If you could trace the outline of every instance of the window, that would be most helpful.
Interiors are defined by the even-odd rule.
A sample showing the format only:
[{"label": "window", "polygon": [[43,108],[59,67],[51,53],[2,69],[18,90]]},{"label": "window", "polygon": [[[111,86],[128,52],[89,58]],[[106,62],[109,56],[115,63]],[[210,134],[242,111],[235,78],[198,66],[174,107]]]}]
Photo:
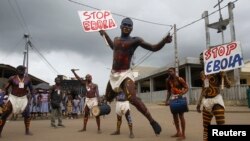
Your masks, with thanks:
[{"label": "window", "polygon": [[240,84],[247,84],[247,80],[245,79],[240,79]]}]

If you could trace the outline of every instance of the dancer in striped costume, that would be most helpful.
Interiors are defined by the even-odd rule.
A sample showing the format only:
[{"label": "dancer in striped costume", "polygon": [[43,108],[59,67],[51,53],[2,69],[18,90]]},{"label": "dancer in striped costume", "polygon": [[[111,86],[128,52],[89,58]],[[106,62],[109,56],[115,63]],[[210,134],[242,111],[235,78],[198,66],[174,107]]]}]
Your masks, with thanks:
[{"label": "dancer in striped costume", "polygon": [[[204,126],[203,137],[204,141],[208,141],[208,127],[211,123],[212,118],[215,117],[216,123],[216,124],[221,125],[225,123],[225,113],[224,115],[225,109],[224,102],[220,91],[222,87],[230,88],[231,87],[231,83],[228,78],[225,72],[222,72],[213,74],[205,75],[204,71],[202,71],[200,75],[203,83],[202,90],[197,106],[197,112],[201,113],[200,107],[203,105],[202,118],[203,116],[203,128]],[[203,58],[203,54],[201,54],[200,57],[200,61],[202,65],[204,65]]]}]

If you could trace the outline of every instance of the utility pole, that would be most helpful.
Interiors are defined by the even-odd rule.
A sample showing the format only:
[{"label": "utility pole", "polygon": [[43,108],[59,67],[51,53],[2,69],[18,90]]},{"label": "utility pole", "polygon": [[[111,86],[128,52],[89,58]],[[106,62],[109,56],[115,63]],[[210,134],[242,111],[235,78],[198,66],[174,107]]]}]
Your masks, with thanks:
[{"label": "utility pole", "polygon": [[[219,10],[219,14],[220,18],[219,16],[219,22],[222,22],[223,20],[221,12],[221,8],[220,4],[221,4],[223,0],[218,0],[218,2],[214,7],[214,8],[218,6]],[[222,40],[222,44],[224,44],[225,43],[224,38],[224,30],[226,29],[226,25],[225,27],[221,26],[218,30],[217,33],[220,33],[221,31]]]},{"label": "utility pole", "polygon": [[[211,47],[210,44],[210,35],[209,28],[217,29],[217,33],[221,33],[222,35],[222,44],[224,44],[224,35],[223,31],[226,30],[227,25],[229,24],[230,28],[231,37],[231,41],[236,41],[235,30],[234,26],[234,22],[233,11],[232,11],[234,7],[234,3],[230,2],[229,4],[228,2],[228,8],[229,18],[224,20],[222,18],[221,9],[220,4],[221,4],[223,0],[218,0],[218,2],[214,7],[214,8],[218,6],[219,8],[219,12],[220,16],[219,21],[211,24],[209,24],[208,16],[208,12],[206,11],[202,14],[202,18],[203,17],[205,21],[206,39],[206,45],[207,49]],[[234,79],[236,82],[236,89],[238,94],[240,94],[241,93],[240,88],[240,70],[238,69],[234,69]]]},{"label": "utility pole", "polygon": [[229,23],[230,19],[227,19],[223,20],[221,12],[221,8],[220,4],[224,1],[222,0],[218,0],[218,2],[214,7],[214,8],[218,6],[219,8],[219,20],[220,21],[209,24],[208,13],[208,11],[206,11],[202,14],[202,18],[204,18],[205,22],[206,38],[206,47],[207,49],[210,48],[210,35],[209,28],[212,28],[217,30],[217,33],[221,33],[222,39],[222,44],[224,44],[225,43],[224,38],[224,30],[226,30],[226,28]]},{"label": "utility pole", "polygon": [[23,62],[23,66],[26,66],[26,55],[27,51],[26,53],[26,48],[25,46],[25,51],[23,52],[24,56]]},{"label": "utility pole", "polygon": [[25,46],[24,56],[23,65],[24,66],[26,67],[26,74],[28,74],[29,60],[29,47],[32,47],[32,45],[29,38],[30,38],[30,35],[26,33],[25,35],[24,33],[24,37],[26,41]]},{"label": "utility pole", "polygon": [[176,24],[174,24],[174,41],[175,55],[175,65],[176,75],[179,76],[179,61],[178,56],[177,41],[177,33],[176,35],[177,31]]},{"label": "utility pole", "polygon": [[[234,24],[233,8],[235,7],[234,3],[230,2],[229,1],[228,5],[229,21],[230,25],[231,41],[236,41],[235,31]],[[239,69],[234,69],[234,79],[236,82],[236,86],[238,94],[242,93],[241,92],[240,85],[240,69],[238,68]]]},{"label": "utility pole", "polygon": [[210,34],[208,26],[209,25],[208,12],[209,11],[205,11],[202,15],[202,19],[203,17],[205,21],[205,25],[206,37],[206,48],[207,50],[210,46]]}]

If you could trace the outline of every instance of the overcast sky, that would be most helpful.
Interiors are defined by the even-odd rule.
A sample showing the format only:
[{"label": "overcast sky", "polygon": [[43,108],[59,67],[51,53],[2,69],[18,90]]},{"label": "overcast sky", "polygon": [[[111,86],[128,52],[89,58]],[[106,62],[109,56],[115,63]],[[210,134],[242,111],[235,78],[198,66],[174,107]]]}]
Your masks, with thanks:
[{"label": "overcast sky", "polygon": [[[98,32],[87,33],[82,30],[81,23],[77,11],[92,11],[97,9],[104,10],[108,10],[113,13],[113,17],[119,27],[106,32],[113,38],[120,35],[120,23],[123,18],[122,15],[133,18],[134,28],[131,36],[137,36],[141,37],[148,42],[154,44],[161,40],[168,32],[173,33],[169,25],[176,24],[178,29],[177,36],[178,54],[180,59],[187,57],[187,56],[196,57],[206,48],[204,20],[199,20],[204,11],[211,13],[219,9],[214,7],[219,0],[119,0],[55,0],[0,0],[0,63],[8,64],[14,67],[23,64],[23,53],[25,49],[25,40],[23,37],[24,33],[28,33],[31,37],[31,41],[35,49],[30,49],[29,54],[29,73],[54,85],[54,78],[59,74],[69,77],[74,77],[70,70],[73,68],[81,69],[76,73],[83,77],[87,74],[92,74],[93,78],[93,82],[99,84],[100,93],[103,94],[107,83],[112,63],[112,51],[105,43],[105,42]],[[247,61],[250,57],[249,38],[250,27],[249,8],[250,0],[238,0],[233,11],[236,36],[236,40],[240,41],[242,45],[243,59]],[[166,44],[162,50],[154,53],[139,65],[146,66],[162,67],[174,62],[174,43]],[[210,29],[211,37],[211,45],[217,45],[222,43],[221,34],[216,34],[217,30]],[[136,65],[140,62],[141,58],[149,52],[139,48],[136,51],[134,61]],[[212,23],[219,21],[219,11],[209,16],[209,22]],[[225,32],[225,42],[231,42],[229,26]],[[228,7],[221,10],[223,19],[228,18]],[[235,0],[225,0],[221,4],[222,7]],[[83,3],[81,5],[74,2]],[[154,24],[148,22],[160,23]],[[139,20],[150,21],[144,22]],[[43,57],[48,61],[46,62]]]}]

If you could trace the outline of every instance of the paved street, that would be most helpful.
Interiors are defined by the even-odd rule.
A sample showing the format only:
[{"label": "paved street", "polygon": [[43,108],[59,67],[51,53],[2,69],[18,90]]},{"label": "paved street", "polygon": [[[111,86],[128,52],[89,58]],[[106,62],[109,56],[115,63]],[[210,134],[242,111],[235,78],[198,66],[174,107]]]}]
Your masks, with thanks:
[{"label": "paved street", "polygon": [[[115,136],[110,135],[116,128],[116,116],[114,112],[114,103],[110,105],[112,109],[110,114],[101,119],[101,124],[102,134],[97,134],[96,122],[95,122],[94,118],[90,118],[88,123],[86,132],[78,132],[78,130],[82,128],[82,118],[76,119],[64,119],[63,121],[67,128],[59,128],[55,129],[50,126],[50,121],[45,119],[41,120],[33,120],[31,123],[31,130],[34,135],[32,136],[24,136],[24,125],[22,120],[14,121],[9,121],[6,125],[2,134],[1,141],[46,141],[81,141],[85,140],[94,141],[108,141],[112,140],[127,141],[131,139],[128,137],[129,133],[127,124],[125,119],[123,116],[123,123],[121,129],[121,135]],[[141,114],[132,106],[132,118],[134,125],[134,130],[135,138],[132,140],[141,141],[151,141],[155,140],[160,141],[174,141],[177,139],[169,137],[175,133],[175,128],[173,124],[172,116],[170,112],[169,107],[164,106],[155,104],[146,104],[155,119],[161,124],[162,128],[162,132],[159,136],[155,136],[153,131],[151,127],[145,117]],[[185,114],[186,122],[186,134],[187,138],[186,141],[202,141],[202,120],[201,114],[195,112],[195,105],[189,105],[190,111]],[[226,107],[226,124],[246,124],[250,125],[250,108],[246,107]]]}]

